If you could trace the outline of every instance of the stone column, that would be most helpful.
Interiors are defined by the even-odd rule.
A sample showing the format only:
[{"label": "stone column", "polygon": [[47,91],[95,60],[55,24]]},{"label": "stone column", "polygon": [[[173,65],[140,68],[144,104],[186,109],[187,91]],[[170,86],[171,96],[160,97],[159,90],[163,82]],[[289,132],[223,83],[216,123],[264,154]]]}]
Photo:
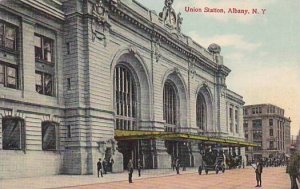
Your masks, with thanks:
[{"label": "stone column", "polygon": [[191,145],[191,150],[194,161],[193,163],[193,167],[198,167],[202,162],[202,154],[201,156],[199,146],[198,144],[200,143],[196,142],[192,142]]},{"label": "stone column", "polygon": [[164,168],[171,168],[171,155],[167,153],[167,150],[165,146],[165,142],[162,140],[155,140],[155,151],[156,167],[154,167],[159,169]]}]

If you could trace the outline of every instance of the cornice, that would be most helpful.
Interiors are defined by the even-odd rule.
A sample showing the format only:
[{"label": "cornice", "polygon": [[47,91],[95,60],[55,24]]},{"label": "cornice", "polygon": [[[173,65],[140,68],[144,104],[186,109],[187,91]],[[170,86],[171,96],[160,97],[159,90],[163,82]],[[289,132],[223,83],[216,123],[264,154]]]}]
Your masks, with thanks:
[{"label": "cornice", "polygon": [[29,6],[39,10],[40,11],[44,12],[58,19],[63,21],[65,20],[65,16],[64,12],[43,2],[44,1],[32,0],[21,0],[19,1]]},{"label": "cornice", "polygon": [[[189,38],[181,34],[170,33],[167,28],[162,27],[157,24],[151,20],[148,19],[140,15],[125,4],[122,1],[117,4],[110,5],[109,18],[115,21],[120,23],[126,21],[135,27],[151,36],[152,39],[159,39],[162,45],[170,47],[176,51],[180,53],[188,59],[193,59],[195,63],[208,69],[217,73],[218,69],[218,64],[210,59],[204,55],[199,51],[193,47],[189,45]],[[226,73],[231,71],[225,66],[222,66]],[[150,15],[154,13],[149,12]],[[205,52],[208,53],[210,52]]]}]

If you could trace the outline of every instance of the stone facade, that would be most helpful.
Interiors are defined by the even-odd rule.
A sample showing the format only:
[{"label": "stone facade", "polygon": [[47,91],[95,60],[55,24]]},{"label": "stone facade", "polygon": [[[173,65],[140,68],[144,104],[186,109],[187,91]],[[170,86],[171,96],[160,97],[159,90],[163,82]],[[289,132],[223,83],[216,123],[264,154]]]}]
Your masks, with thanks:
[{"label": "stone facade", "polygon": [[284,116],[284,109],[274,105],[270,104],[260,104],[256,105],[248,105],[244,107],[244,122],[245,138],[249,141],[259,144],[262,147],[250,147],[245,151],[249,161],[254,160],[258,158],[262,158],[281,157],[285,154],[289,154],[289,150],[291,142],[290,139],[290,127],[291,119]]},{"label": "stone facade", "polygon": [[[120,152],[124,141],[115,141],[114,136],[116,125],[115,67],[119,65],[126,67],[132,74],[136,86],[137,110],[137,129],[147,131],[164,131],[168,125],[164,119],[163,92],[166,81],[171,81],[175,86],[178,102],[176,132],[197,133],[211,136],[244,139],[242,108],[244,103],[241,96],[227,89],[225,80],[230,71],[223,63],[220,46],[213,44],[207,50],[188,37],[181,33],[182,19],[168,2],[161,15],[149,10],[133,0],[81,0],[41,1],[33,0],[11,1],[5,0],[0,2],[0,21],[8,26],[13,25],[16,30],[15,42],[16,46],[13,51],[1,47],[0,63],[17,68],[17,86],[12,88],[5,84],[0,85],[0,145],[0,178],[35,176],[58,174],[96,174],[95,165],[99,158],[105,158],[108,152],[114,160],[112,170],[115,172],[122,171],[125,164],[124,155]],[[170,168],[172,155],[168,151],[165,141],[155,140],[137,141],[138,150],[142,153],[143,162],[147,168]],[[3,133],[13,132],[2,121],[10,118],[22,120],[23,125],[14,127],[20,130],[21,139],[19,149],[4,150],[3,141],[7,142]],[[201,157],[198,144],[189,142],[180,144],[177,143],[177,154],[188,154],[185,158],[189,166],[197,166]],[[197,124],[196,105],[198,93],[203,96],[206,109],[205,128],[200,130]],[[45,150],[46,133],[47,127],[41,127],[45,123],[55,123],[57,129],[50,134],[56,138],[47,143],[57,145],[49,150]],[[9,72],[5,73],[5,78],[9,80]],[[41,39],[42,43],[36,44],[37,39]],[[47,79],[50,73],[51,83]],[[42,50],[38,53],[40,44]],[[44,70],[46,74],[39,74]],[[46,47],[50,44],[51,48]]]}]

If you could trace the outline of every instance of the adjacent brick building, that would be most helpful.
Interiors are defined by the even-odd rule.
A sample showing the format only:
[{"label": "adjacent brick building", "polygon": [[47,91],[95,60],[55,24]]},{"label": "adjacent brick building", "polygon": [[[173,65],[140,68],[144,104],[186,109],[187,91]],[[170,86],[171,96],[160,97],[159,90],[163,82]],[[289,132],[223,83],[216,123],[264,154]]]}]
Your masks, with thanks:
[{"label": "adjacent brick building", "polygon": [[244,126],[245,136],[246,140],[256,143],[260,145],[260,147],[253,147],[246,148],[246,153],[247,159],[251,161],[260,158],[264,158],[279,157],[289,153],[290,141],[290,127],[291,119],[284,116],[284,109],[274,105],[270,104],[258,104],[256,105],[250,105],[244,106]]},{"label": "adjacent brick building", "polygon": [[[177,156],[188,166],[198,166],[203,144],[196,141],[190,141],[154,139],[115,140],[116,131],[154,131],[174,133],[187,133],[202,136],[215,136],[222,142],[224,138],[244,140],[242,108],[244,103],[241,96],[227,89],[225,80],[231,70],[223,64],[220,47],[213,43],[207,50],[188,37],[181,33],[182,18],[172,7],[172,1],[166,1],[166,6],[159,15],[133,0],[2,0],[0,4],[0,172],[0,178],[35,176],[58,174],[95,174],[97,158],[114,159],[113,171],[122,171],[129,159],[141,158],[145,168],[166,168],[171,166],[171,159]],[[239,149],[240,154],[244,155],[244,149]],[[207,145],[217,144],[214,142]]]}]

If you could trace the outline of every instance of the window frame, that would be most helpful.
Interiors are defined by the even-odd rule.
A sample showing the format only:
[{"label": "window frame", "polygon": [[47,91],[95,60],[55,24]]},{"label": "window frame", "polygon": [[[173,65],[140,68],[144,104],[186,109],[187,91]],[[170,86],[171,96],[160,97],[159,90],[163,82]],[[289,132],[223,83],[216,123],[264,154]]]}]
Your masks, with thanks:
[{"label": "window frame", "polygon": [[114,96],[115,110],[116,116],[115,129],[124,130],[137,130],[138,126],[138,116],[139,118],[138,109],[138,94],[137,85],[135,80],[134,75],[130,69],[126,66],[121,63],[115,66],[114,73]]},{"label": "window frame", "polygon": [[[7,22],[3,20],[0,20],[0,24],[3,24],[3,32],[2,37],[0,34],[0,49],[2,49],[6,51],[15,52],[19,51],[18,50],[18,41],[19,27],[13,24]],[[15,47],[11,48],[7,47],[6,44],[7,37],[6,34],[7,33],[6,28],[9,27],[13,29],[14,29],[14,42],[13,40],[14,45],[13,46]],[[1,27],[0,29],[1,31]]]},{"label": "window frame", "polygon": [[[2,117],[2,150],[16,150],[25,151],[26,147],[26,136],[25,121],[24,119],[20,117],[6,116],[4,117]],[[19,139],[19,148],[6,148],[4,144],[7,143],[3,141],[5,140],[4,133],[4,128],[8,126],[4,126],[5,120],[21,121],[19,122],[21,122],[19,126],[20,127]]]},{"label": "window frame", "polygon": [[[0,70],[2,66],[3,70],[2,68],[3,73],[1,73],[0,78],[2,74],[4,76],[2,76],[3,78],[3,82],[0,83],[0,88],[1,86],[13,89],[18,89],[19,87],[19,72],[18,72],[19,70],[17,65],[11,64],[6,62],[0,61]],[[14,76],[15,81],[15,85],[10,84],[9,85],[8,80],[11,76],[8,75],[8,70],[9,68],[13,68],[15,71],[15,78]]]},{"label": "window frame", "polygon": [[[36,70],[35,73],[35,83],[36,89],[35,89],[37,93],[48,96],[55,96],[54,93],[54,79],[53,75],[48,73]],[[51,91],[50,93],[46,93],[47,89],[46,91],[45,78],[46,74],[47,75],[51,77]],[[36,75],[40,75],[41,77],[41,83],[42,93],[41,93],[37,91],[37,84]]]},{"label": "window frame", "polygon": [[[59,138],[60,140],[59,123],[52,121],[43,121],[41,124],[41,134],[42,150],[45,151],[59,151],[60,142]],[[46,124],[49,124],[54,127],[54,131],[55,137],[54,142],[55,140],[55,149],[49,148],[45,148],[44,145],[44,128]]]},{"label": "window frame", "polygon": [[196,122],[197,126],[200,130],[205,131],[207,127],[207,109],[206,102],[204,96],[200,93],[198,93],[196,101]]},{"label": "window frame", "polygon": [[176,89],[175,85],[172,81],[168,80],[164,83],[163,94],[163,118],[166,124],[171,126],[175,127],[178,125],[179,121],[178,119],[179,117],[177,113],[178,108],[179,100],[177,96],[178,95]]},{"label": "window frame", "polygon": [[[54,46],[55,42],[54,39],[52,39],[43,35],[36,33],[34,33],[34,37],[39,37],[40,39],[40,46],[41,52],[39,53],[41,53],[40,57],[37,57],[36,54],[36,49],[35,42],[34,40],[34,45],[35,59],[36,61],[46,63],[51,65],[55,65],[55,61],[54,61],[55,59],[54,48],[55,50]],[[51,61],[49,61],[46,59],[45,58],[45,51],[44,53],[45,47],[43,46],[45,46],[44,42],[45,40],[49,40],[50,44],[50,51],[51,57]]]}]

